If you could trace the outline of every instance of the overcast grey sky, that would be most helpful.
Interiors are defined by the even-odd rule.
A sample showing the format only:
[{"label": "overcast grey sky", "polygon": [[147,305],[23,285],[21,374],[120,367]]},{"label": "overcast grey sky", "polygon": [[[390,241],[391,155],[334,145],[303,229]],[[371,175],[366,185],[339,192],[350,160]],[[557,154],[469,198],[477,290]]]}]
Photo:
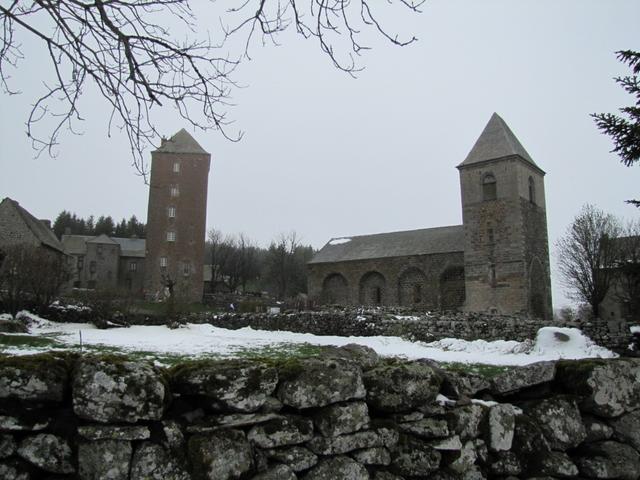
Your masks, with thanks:
[{"label": "overcast grey sky", "polygon": [[[209,184],[207,225],[228,233],[243,232],[264,246],[279,233],[294,230],[317,249],[332,237],[461,224],[458,165],[466,156],[494,110],[502,116],[546,175],[547,209],[555,308],[567,303],[554,270],[553,245],[586,201],[624,218],[638,218],[640,210],[622,203],[626,199],[640,196],[640,169],[623,167],[611,153],[611,140],[599,133],[589,115],[593,112],[613,112],[633,101],[611,78],[629,71],[614,58],[616,49],[640,49],[640,3],[636,0],[484,0],[430,0],[421,15],[405,17],[394,25],[399,33],[418,36],[419,42],[400,49],[371,36],[366,39],[374,48],[360,60],[366,68],[355,80],[333,68],[314,42],[284,34],[280,46],[252,47],[252,60],[239,67],[237,79],[247,86],[234,92],[231,116],[245,135],[240,143],[227,142],[220,134],[191,132],[213,158]],[[0,96],[0,197],[11,196],[39,218],[54,218],[63,208],[83,216],[109,214],[118,219],[135,215],[146,221],[148,188],[132,169],[126,138],[117,131],[107,138],[108,106],[89,90],[82,102],[84,136],[63,135],[58,158],[36,158],[24,131],[30,104],[46,79],[40,47],[22,38],[27,58],[13,76],[24,92],[23,96]],[[185,125],[168,110],[158,122],[168,137]],[[215,29],[218,22],[207,17],[207,4],[197,1],[203,24]]]}]

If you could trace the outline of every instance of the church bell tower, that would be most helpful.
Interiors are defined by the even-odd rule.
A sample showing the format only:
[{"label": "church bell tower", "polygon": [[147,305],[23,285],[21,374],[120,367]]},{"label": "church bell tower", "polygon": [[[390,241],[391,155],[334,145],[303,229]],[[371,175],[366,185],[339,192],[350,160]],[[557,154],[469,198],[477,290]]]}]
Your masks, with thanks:
[{"label": "church bell tower", "polygon": [[539,168],[500,116],[494,113],[465,160],[458,167],[460,176],[464,232],[464,261],[466,297],[465,310],[508,314],[525,313],[538,318],[552,318],[552,311],[544,181],[545,172]]}]

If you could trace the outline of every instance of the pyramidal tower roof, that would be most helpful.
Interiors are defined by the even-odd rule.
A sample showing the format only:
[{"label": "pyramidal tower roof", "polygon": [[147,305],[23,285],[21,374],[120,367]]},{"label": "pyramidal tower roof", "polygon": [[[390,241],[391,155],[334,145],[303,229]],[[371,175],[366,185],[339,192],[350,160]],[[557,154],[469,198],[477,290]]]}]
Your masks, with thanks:
[{"label": "pyramidal tower roof", "polygon": [[539,168],[505,122],[497,113],[493,113],[489,121],[478,139],[464,161],[457,167],[462,167],[504,157],[516,155],[520,157],[528,163],[539,169]]},{"label": "pyramidal tower roof", "polygon": [[160,147],[154,152],[169,153],[179,153],[202,154],[208,154],[188,132],[183,128],[175,134],[169,139],[163,139]]}]

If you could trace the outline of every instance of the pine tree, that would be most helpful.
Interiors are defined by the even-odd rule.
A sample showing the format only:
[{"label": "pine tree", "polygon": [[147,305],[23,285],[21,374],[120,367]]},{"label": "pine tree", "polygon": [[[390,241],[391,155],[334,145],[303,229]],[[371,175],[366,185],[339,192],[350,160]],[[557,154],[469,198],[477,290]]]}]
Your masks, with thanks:
[{"label": "pine tree", "polygon": [[[640,160],[640,81],[638,75],[640,71],[640,52],[628,50],[616,52],[617,58],[631,68],[633,75],[615,78],[616,83],[620,84],[627,92],[635,96],[635,105],[619,109],[623,116],[616,115],[608,113],[592,114],[598,128],[613,139],[614,147],[613,152],[619,155],[622,163],[627,166],[632,166]],[[640,200],[626,201],[640,208]]]}]

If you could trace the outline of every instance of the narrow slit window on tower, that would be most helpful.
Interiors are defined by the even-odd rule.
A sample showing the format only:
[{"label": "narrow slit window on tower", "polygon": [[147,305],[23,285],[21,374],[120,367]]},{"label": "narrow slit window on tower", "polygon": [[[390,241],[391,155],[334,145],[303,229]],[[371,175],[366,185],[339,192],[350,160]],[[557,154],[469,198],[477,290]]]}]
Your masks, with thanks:
[{"label": "narrow slit window on tower", "polygon": [[170,194],[171,192],[171,197],[178,197],[179,195],[179,189],[178,185],[173,185],[172,184]]},{"label": "narrow slit window on tower", "polygon": [[482,181],[483,201],[495,200],[497,198],[496,189],[496,180],[494,175],[490,173],[486,173],[483,178]]},{"label": "narrow slit window on tower", "polygon": [[183,265],[183,275],[185,276],[189,276],[191,272],[191,265],[187,262],[186,261]]},{"label": "narrow slit window on tower", "polygon": [[159,262],[160,260],[160,268],[162,269],[166,269],[167,265],[167,257],[160,257]]},{"label": "narrow slit window on tower", "polygon": [[180,162],[174,162],[173,165],[173,172],[175,173],[179,173],[181,167]]},{"label": "narrow slit window on tower", "polygon": [[174,231],[168,231],[166,237],[167,241],[170,242],[175,242],[176,240],[176,232]]},{"label": "narrow slit window on tower", "polygon": [[175,218],[176,216],[176,208],[175,206],[172,206],[168,207],[168,217],[171,218]]},{"label": "narrow slit window on tower", "polygon": [[529,196],[529,200],[532,204],[536,204],[535,193],[535,184],[534,180],[530,175],[528,181]]}]

